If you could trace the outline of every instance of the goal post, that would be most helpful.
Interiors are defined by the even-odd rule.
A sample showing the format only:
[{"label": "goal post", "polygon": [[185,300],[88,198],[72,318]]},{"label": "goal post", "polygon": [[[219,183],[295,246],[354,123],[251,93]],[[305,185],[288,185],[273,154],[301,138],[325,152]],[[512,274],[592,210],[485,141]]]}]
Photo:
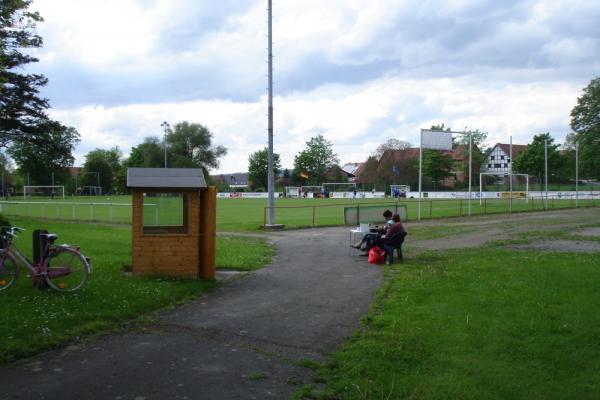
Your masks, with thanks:
[{"label": "goal post", "polygon": [[295,186],[287,186],[283,189],[285,189],[285,193],[286,197],[300,197],[301,195],[301,187]]},{"label": "goal post", "polygon": [[316,193],[321,193],[323,187],[319,186],[303,186],[299,189],[301,190],[301,196],[305,198],[314,198],[313,194]]},{"label": "goal post", "polygon": [[59,196],[64,199],[65,197],[65,193],[64,186],[60,185],[25,185],[23,192],[24,199],[26,199],[28,195],[30,196],[47,196],[52,197]]},{"label": "goal post", "polygon": [[322,186],[322,192],[333,193],[341,193],[343,197],[347,197],[348,193],[351,193],[353,196],[356,189],[356,184],[354,183],[345,182],[341,183],[337,183],[333,182],[334,183],[322,183],[321,188]]},{"label": "goal post", "polygon": [[[483,195],[484,177],[489,176],[498,178],[497,180],[504,186],[508,185],[503,179],[509,179],[509,196],[520,198],[525,198],[526,202],[528,202],[529,196],[529,174],[511,173],[489,173],[482,172],[480,175],[479,194],[480,206],[483,200]],[[520,178],[518,177],[524,178],[525,182],[524,190],[525,194],[526,195],[522,196],[523,191],[519,186],[515,191],[514,177]],[[508,190],[502,190],[502,192],[508,192]]]}]

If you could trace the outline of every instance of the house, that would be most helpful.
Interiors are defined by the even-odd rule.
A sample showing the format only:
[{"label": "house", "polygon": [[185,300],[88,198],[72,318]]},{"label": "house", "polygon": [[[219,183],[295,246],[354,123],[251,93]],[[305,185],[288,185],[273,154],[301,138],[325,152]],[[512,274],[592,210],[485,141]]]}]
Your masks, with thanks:
[{"label": "house", "polygon": [[342,170],[348,174],[348,178],[349,182],[354,182],[363,163],[350,162],[345,164],[341,167]]},{"label": "house", "polygon": [[510,144],[497,143],[487,154],[484,161],[483,170],[488,173],[507,174],[512,172],[512,160],[516,158],[521,152],[527,148],[527,145],[512,145],[512,158],[510,152]]},{"label": "house", "polygon": [[337,165],[332,165],[326,172],[324,177],[326,181],[331,182],[339,183],[347,181],[351,183],[355,180],[355,175],[349,172],[341,167]]},{"label": "house", "polygon": [[248,173],[233,173],[229,174],[225,174],[215,175],[211,176],[211,178],[215,184],[220,183],[228,185],[231,189],[244,189],[248,187]]}]

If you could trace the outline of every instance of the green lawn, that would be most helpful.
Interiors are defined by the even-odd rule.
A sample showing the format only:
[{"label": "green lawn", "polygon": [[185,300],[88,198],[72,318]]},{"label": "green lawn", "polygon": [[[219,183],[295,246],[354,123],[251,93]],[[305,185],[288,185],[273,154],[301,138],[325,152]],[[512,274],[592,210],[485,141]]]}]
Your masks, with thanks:
[{"label": "green lawn", "polygon": [[[117,327],[126,321],[148,312],[193,298],[216,286],[213,281],[125,277],[122,272],[122,265],[131,263],[131,231],[130,226],[82,224],[48,221],[37,221],[27,218],[11,217],[11,223],[28,229],[16,240],[17,246],[31,256],[31,231],[41,227],[59,234],[59,243],[79,244],[84,253],[91,258],[93,269],[91,278],[79,292],[64,294],[49,290],[34,290],[25,270],[21,269],[21,275],[16,285],[1,292],[3,322],[0,326],[0,335],[2,342],[0,349],[0,362],[22,357],[65,342],[79,340],[84,335]],[[217,267],[244,270],[253,270],[269,263],[275,249],[261,238],[223,237],[217,238]]]},{"label": "green lawn", "polygon": [[600,271],[597,254],[544,253],[533,251],[519,251],[497,247],[489,247],[481,249],[449,251],[442,253],[426,253],[403,265],[397,264],[389,271],[372,311],[365,319],[365,327],[333,355],[329,364],[318,369],[317,381],[327,383],[325,399],[595,399],[600,396],[600,316],[598,312]]},{"label": "green lawn", "polygon": [[[21,200],[8,204],[2,204],[2,210],[7,215],[29,216],[35,218],[108,222],[129,224],[131,220],[131,196],[112,196],[110,197],[75,197],[34,204],[27,204]],[[391,208],[396,204],[394,200],[376,199],[283,199],[276,199],[276,221],[292,228],[315,226],[343,225],[343,210],[345,206],[366,205],[385,205]],[[217,202],[217,230],[221,232],[230,231],[258,231],[264,223],[266,199],[237,199],[219,198]],[[524,200],[516,199],[511,203],[506,199],[489,199],[481,203],[474,198],[471,203],[471,215],[543,210],[546,202],[539,199]],[[463,216],[468,215],[468,201],[464,199],[442,200],[423,199],[421,205],[421,217],[425,219],[429,218]],[[178,220],[173,215],[181,206],[167,207],[171,202],[157,198],[145,198],[144,221],[159,224]],[[569,208],[576,207],[573,199],[548,199],[548,209]],[[418,201],[414,199],[404,199],[399,203],[407,206],[409,220],[418,219]],[[583,199],[578,202],[580,207],[600,205],[600,197],[592,201]]]}]

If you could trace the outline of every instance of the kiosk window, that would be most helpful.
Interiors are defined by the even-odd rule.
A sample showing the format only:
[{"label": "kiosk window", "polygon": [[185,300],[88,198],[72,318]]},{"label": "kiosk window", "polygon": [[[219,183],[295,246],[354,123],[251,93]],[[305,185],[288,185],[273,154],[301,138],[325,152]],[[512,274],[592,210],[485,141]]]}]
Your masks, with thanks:
[{"label": "kiosk window", "polygon": [[188,204],[188,198],[187,194],[178,192],[148,192],[143,194],[143,234],[184,234],[188,232],[187,220]]}]

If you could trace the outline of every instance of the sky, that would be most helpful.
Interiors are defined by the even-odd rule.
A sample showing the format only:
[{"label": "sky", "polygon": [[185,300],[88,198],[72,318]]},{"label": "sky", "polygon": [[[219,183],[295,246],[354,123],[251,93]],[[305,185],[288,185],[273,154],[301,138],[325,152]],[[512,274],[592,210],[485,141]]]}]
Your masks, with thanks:
[{"label": "sky", "polygon": [[[418,147],[420,129],[443,123],[454,130],[477,129],[488,132],[487,145],[503,143],[528,144],[537,133],[548,132],[560,144],[569,132],[570,112],[590,80],[600,75],[600,2],[585,0],[445,0],[273,0],[274,108],[274,151],[280,155],[283,168],[292,168],[295,155],[306,147],[306,142],[320,133],[330,141],[341,163],[365,161],[378,145],[393,137]],[[37,26],[45,46],[34,53],[41,60],[29,69],[46,75],[49,81],[42,94],[50,100],[52,117],[78,130],[82,139],[75,153],[77,166],[83,164],[88,151],[118,146],[125,156],[148,136],[162,137],[161,123],[194,122],[204,125],[213,133],[213,142],[229,149],[213,173],[247,172],[249,154],[267,146],[267,0],[34,0],[32,9],[40,12],[45,21]]]}]

